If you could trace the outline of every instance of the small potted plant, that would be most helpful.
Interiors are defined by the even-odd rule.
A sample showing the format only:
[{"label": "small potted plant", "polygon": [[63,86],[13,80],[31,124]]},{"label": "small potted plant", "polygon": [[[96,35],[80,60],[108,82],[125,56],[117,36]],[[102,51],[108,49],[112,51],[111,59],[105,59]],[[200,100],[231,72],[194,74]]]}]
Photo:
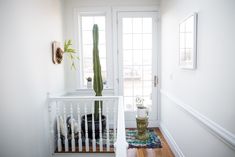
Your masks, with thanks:
[{"label": "small potted plant", "polygon": [[87,79],[87,88],[90,89],[92,88],[92,79],[93,78],[89,77]]},{"label": "small potted plant", "polygon": [[148,116],[148,108],[144,106],[144,99],[140,97],[137,97],[136,99],[137,113],[137,117],[140,118],[147,118]]}]

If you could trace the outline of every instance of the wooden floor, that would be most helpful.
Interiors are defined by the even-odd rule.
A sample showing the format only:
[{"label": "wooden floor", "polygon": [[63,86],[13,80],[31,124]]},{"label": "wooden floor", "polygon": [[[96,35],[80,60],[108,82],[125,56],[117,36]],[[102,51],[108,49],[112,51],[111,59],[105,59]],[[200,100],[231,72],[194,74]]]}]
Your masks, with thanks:
[{"label": "wooden floor", "polygon": [[136,148],[132,149],[128,149],[128,157],[174,157],[174,156],[170,148],[162,134],[160,130],[158,129],[160,128],[156,128],[155,130],[160,137],[161,138],[162,146],[163,146],[162,148],[150,149],[141,148],[137,149]]}]

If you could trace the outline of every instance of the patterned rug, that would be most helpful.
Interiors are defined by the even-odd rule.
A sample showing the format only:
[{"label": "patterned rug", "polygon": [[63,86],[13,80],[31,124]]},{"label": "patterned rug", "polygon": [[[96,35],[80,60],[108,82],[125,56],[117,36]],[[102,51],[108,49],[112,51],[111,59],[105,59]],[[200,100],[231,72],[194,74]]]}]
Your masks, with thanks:
[{"label": "patterned rug", "polygon": [[[149,135],[149,139],[145,141],[143,141],[136,139],[137,131],[137,129],[126,129],[126,139],[129,145],[129,148],[162,148],[161,142],[159,137],[153,129],[149,129],[148,131]],[[114,131],[110,130],[110,146],[112,149],[113,145],[113,132]],[[106,133],[104,133],[103,136],[103,142],[104,148],[106,145]],[[99,145],[99,140],[96,141],[97,145]]]},{"label": "patterned rug", "polygon": [[153,129],[149,129],[148,131],[149,135],[149,139],[145,141],[140,140],[136,139],[137,131],[136,129],[126,129],[126,139],[129,145],[129,148],[162,148],[161,142],[159,137],[155,132]]}]

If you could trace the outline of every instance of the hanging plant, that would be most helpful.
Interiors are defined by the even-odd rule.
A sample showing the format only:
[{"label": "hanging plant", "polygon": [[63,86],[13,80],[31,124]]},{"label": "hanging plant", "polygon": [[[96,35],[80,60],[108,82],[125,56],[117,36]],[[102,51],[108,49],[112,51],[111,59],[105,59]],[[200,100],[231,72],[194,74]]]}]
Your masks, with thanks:
[{"label": "hanging plant", "polygon": [[76,67],[76,63],[75,65],[76,60],[79,60],[79,56],[77,56],[76,51],[73,47],[72,49],[72,44],[71,40],[66,41],[65,39],[64,46],[64,53],[65,53],[69,54],[67,55],[71,63],[71,69],[77,70],[75,69],[77,69]]},{"label": "hanging plant", "polygon": [[63,56],[65,53],[68,54],[67,56],[70,61],[71,65],[71,69],[77,70],[76,69],[76,61],[79,60],[79,56],[78,58],[76,50],[72,47],[72,41],[70,40],[66,41],[66,39],[64,43],[64,48],[61,47],[61,43],[56,41],[53,41],[52,44],[52,60],[54,64],[61,64],[61,63],[63,60]]}]

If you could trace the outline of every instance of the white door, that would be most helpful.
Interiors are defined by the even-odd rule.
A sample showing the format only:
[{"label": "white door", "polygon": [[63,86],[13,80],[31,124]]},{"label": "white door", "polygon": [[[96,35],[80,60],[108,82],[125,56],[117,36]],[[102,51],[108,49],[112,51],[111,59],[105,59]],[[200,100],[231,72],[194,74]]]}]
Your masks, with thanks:
[{"label": "white door", "polygon": [[140,97],[144,99],[144,105],[149,108],[149,126],[154,127],[157,125],[158,116],[157,112],[158,108],[157,100],[157,34],[157,12],[118,12],[118,51],[119,73],[119,94],[124,96],[126,127],[136,127],[136,98]]}]

